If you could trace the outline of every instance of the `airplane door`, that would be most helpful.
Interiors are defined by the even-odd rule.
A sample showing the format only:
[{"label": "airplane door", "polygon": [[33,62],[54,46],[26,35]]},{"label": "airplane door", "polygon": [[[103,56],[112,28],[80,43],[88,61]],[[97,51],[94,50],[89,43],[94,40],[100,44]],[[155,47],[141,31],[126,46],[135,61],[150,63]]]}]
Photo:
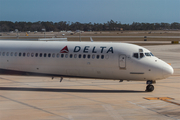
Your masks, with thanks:
[{"label": "airplane door", "polygon": [[122,69],[126,69],[126,56],[124,55],[120,55],[119,58],[119,68]]}]

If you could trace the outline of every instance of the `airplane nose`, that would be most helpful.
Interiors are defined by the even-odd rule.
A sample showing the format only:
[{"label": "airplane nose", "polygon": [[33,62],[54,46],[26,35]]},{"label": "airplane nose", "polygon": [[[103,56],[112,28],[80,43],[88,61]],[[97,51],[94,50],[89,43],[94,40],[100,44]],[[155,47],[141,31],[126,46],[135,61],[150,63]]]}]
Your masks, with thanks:
[{"label": "airplane nose", "polygon": [[164,67],[163,68],[163,77],[166,78],[173,74],[174,72],[173,68],[169,65],[168,65]]}]

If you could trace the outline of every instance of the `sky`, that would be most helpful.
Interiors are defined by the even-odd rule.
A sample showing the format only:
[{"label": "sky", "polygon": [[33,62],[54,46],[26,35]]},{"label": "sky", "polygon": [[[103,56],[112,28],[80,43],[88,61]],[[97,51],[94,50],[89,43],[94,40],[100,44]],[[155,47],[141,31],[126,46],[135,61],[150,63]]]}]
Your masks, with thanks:
[{"label": "sky", "polygon": [[6,21],[19,22],[23,21],[27,22],[48,21],[57,22],[62,21],[73,22],[90,23],[88,22],[95,23],[105,23],[111,20],[119,22],[123,24],[130,24],[134,22],[155,23],[159,23],[163,22],[167,23],[180,22],[180,0],[0,0],[0,21]]}]

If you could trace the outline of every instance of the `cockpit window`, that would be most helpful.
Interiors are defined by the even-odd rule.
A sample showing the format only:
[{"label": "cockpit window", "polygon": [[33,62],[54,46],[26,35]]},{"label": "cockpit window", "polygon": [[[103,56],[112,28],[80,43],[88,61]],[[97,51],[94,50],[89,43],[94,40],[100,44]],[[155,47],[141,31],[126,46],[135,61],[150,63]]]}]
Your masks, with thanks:
[{"label": "cockpit window", "polygon": [[138,53],[134,53],[133,56],[133,57],[138,58],[139,58],[139,57]]},{"label": "cockpit window", "polygon": [[144,57],[144,53],[140,53],[140,58]]},{"label": "cockpit window", "polygon": [[151,52],[150,54],[153,56],[154,56]]},{"label": "cockpit window", "polygon": [[149,53],[145,53],[146,56],[151,56],[151,54]]},{"label": "cockpit window", "polygon": [[133,53],[133,57],[139,59],[139,58],[143,58],[145,56],[149,56],[147,57],[155,56],[150,52],[146,52],[148,53],[139,52],[141,53]]},{"label": "cockpit window", "polygon": [[143,52],[143,49],[139,49],[139,52]]},{"label": "cockpit window", "polygon": [[133,57],[138,59],[139,58],[143,58],[144,57],[144,53],[135,53],[134,52]]}]

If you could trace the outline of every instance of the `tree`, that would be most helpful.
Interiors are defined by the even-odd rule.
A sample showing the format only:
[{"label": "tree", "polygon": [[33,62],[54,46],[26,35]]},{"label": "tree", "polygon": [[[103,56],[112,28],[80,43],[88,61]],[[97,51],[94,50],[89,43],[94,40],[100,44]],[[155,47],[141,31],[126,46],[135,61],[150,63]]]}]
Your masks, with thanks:
[{"label": "tree", "polygon": [[63,21],[52,23],[54,22],[49,21],[43,22],[45,21],[31,22],[13,22],[15,23],[8,21],[0,21],[0,32],[4,32],[13,31],[16,29],[17,29],[20,31],[41,31],[43,27],[44,29],[45,27],[46,31],[59,31],[66,30],[66,31],[70,30],[74,31],[76,30],[91,31],[89,30],[98,31],[116,31],[121,29],[119,28],[123,28],[123,30],[151,30],[170,29],[180,29],[180,23],[175,22],[170,24],[168,23],[142,23],[134,22],[131,24],[121,24],[121,22],[110,20],[105,23],[94,23],[92,24],[91,22],[87,23],[73,22],[70,23],[70,21],[66,22],[67,21]]}]

